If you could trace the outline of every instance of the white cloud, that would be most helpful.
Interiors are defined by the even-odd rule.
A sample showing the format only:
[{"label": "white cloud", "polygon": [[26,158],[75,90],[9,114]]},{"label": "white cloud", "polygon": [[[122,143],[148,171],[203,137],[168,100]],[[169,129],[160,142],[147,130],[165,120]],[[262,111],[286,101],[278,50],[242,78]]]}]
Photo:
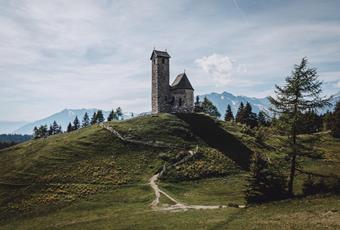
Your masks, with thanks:
[{"label": "white cloud", "polygon": [[240,82],[239,80],[235,80],[233,77],[234,74],[239,73],[246,73],[247,69],[244,64],[240,64],[236,62],[238,61],[233,60],[229,57],[214,53],[214,54],[200,58],[195,60],[195,63],[201,68],[202,68],[205,73],[209,74],[216,85],[223,86],[229,85],[233,80]]}]

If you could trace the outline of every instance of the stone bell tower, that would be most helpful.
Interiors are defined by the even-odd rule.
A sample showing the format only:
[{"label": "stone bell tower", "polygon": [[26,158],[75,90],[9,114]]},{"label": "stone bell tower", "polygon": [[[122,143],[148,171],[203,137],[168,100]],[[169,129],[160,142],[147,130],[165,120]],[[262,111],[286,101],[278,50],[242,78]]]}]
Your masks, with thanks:
[{"label": "stone bell tower", "polygon": [[170,55],[165,51],[153,50],[150,60],[152,61],[152,113],[170,112],[170,106],[169,102],[170,98],[169,71],[169,67]]}]

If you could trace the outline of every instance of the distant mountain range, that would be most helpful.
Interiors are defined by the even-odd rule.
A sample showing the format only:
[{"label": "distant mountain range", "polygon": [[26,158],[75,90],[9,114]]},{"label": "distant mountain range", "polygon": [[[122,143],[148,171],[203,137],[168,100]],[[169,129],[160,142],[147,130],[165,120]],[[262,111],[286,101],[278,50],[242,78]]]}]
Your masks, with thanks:
[{"label": "distant mountain range", "polygon": [[[63,127],[61,128],[65,131],[67,126],[69,122],[73,122],[76,116],[78,117],[81,122],[83,117],[86,112],[87,112],[90,118],[92,117],[93,113],[98,111],[98,109],[65,109],[60,112],[54,114],[50,116],[40,120],[33,122],[27,124],[13,131],[13,133],[22,134],[32,134],[33,130],[35,126],[46,125],[44,124],[49,125],[53,123],[53,121],[55,121]],[[106,119],[111,111],[103,111],[104,118]],[[131,116],[127,114],[123,114],[125,119],[130,117]]]},{"label": "distant mountain range", "polygon": [[11,133],[15,130],[18,129],[24,125],[28,123],[29,122],[21,121],[0,121],[0,134],[7,134]]},{"label": "distant mountain range", "polygon": [[[218,110],[221,114],[221,118],[223,118],[228,104],[230,105],[234,114],[235,115],[239,107],[241,102],[245,103],[248,102],[250,103],[253,109],[253,112],[258,113],[259,111],[263,111],[268,112],[269,110],[270,104],[267,98],[259,98],[243,96],[236,96],[232,94],[227,92],[222,92],[224,93],[213,93],[202,95],[199,96],[201,102],[206,97],[216,106]],[[332,105],[331,107],[328,107],[321,110],[320,113],[324,113],[328,110],[333,110],[333,108],[335,104],[339,99],[340,101],[340,92],[336,93],[338,94],[333,95],[333,97],[331,101]]]},{"label": "distant mountain range", "polygon": [[[81,122],[81,120],[86,112],[89,114],[90,118],[94,112],[98,111],[98,109],[65,109],[60,112],[53,114],[50,116],[40,120],[28,123],[29,122],[12,122],[0,121],[0,133],[32,134],[33,128],[36,126],[45,125],[50,125],[53,121],[57,121],[62,127],[64,131],[70,121],[71,123],[77,115]],[[270,104],[267,98],[259,98],[243,96],[236,96],[232,94],[227,92],[221,93],[212,93],[199,96],[201,101],[206,97],[217,107],[223,118],[226,109],[228,104],[230,104],[233,112],[235,115],[241,102],[245,103],[248,102],[252,105],[253,111],[257,113],[262,110],[265,111],[269,111]],[[326,108],[321,111],[323,113],[328,110],[332,110],[334,105],[335,105],[336,101],[340,100],[340,92],[332,96],[334,97],[331,102],[333,105],[332,107]],[[126,119],[131,117],[131,114],[125,112],[124,117]],[[104,116],[106,119],[109,114],[109,111],[103,111]],[[149,112],[140,114],[140,115],[149,114]]]}]

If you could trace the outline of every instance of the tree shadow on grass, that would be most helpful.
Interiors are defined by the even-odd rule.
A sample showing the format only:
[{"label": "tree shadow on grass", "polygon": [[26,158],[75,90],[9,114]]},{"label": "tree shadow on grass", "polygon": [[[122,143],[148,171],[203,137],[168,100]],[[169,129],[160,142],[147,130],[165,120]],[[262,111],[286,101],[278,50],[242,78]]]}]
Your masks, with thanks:
[{"label": "tree shadow on grass", "polygon": [[231,159],[243,169],[245,170],[249,170],[250,160],[252,153],[250,149],[234,136],[226,131],[213,119],[208,116],[201,114],[185,114],[180,113],[175,115],[190,125],[191,129],[195,135],[197,135],[211,147],[216,149],[220,151]]}]

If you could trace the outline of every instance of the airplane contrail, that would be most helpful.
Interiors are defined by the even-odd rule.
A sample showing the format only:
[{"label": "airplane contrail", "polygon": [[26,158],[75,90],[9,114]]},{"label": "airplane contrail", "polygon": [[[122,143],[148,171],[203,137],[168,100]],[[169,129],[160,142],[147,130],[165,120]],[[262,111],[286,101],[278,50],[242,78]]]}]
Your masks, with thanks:
[{"label": "airplane contrail", "polygon": [[240,7],[237,1],[238,0],[232,0],[236,8],[238,9],[246,23],[248,24],[248,19],[245,13]]}]

